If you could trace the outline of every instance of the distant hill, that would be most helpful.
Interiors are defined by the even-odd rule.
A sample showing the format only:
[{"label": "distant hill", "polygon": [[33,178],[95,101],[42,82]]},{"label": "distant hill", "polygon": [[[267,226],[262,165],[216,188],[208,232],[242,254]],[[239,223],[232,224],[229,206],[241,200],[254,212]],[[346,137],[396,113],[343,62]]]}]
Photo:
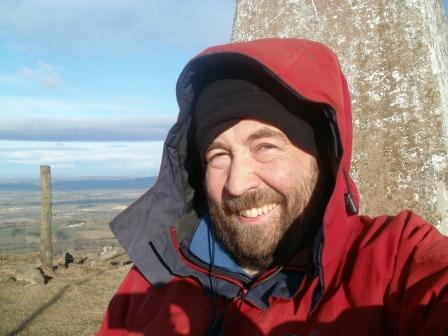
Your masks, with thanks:
[{"label": "distant hill", "polygon": [[7,190],[11,190],[16,191],[14,190],[21,191],[38,191],[40,190],[40,186],[30,183],[7,183],[3,184],[0,184],[0,191]]},{"label": "distant hill", "polygon": [[[149,177],[130,179],[90,179],[76,180],[58,181],[52,183],[52,191],[77,191],[100,190],[104,190],[145,189],[151,187],[154,183],[157,177],[153,176]],[[40,185],[32,183],[22,183],[18,182],[16,183],[0,183],[0,191],[40,191]]]}]

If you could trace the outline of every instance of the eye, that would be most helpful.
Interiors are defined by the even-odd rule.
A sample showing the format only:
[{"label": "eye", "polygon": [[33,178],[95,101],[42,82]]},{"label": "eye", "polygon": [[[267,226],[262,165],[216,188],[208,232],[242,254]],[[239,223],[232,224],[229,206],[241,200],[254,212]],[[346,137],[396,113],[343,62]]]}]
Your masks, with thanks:
[{"label": "eye", "polygon": [[267,151],[272,150],[277,148],[277,146],[271,143],[263,143],[257,146],[257,151]]},{"label": "eye", "polygon": [[228,163],[230,161],[230,157],[228,153],[224,151],[215,151],[217,152],[212,152],[208,154],[206,158],[207,162],[207,165],[211,167],[218,168],[225,167]]},{"label": "eye", "polygon": [[271,160],[277,157],[278,153],[280,147],[276,144],[272,142],[262,142],[258,144],[253,148],[253,157],[258,161],[262,162],[266,162]]},{"label": "eye", "polygon": [[217,159],[226,155],[226,153],[222,152],[217,152],[219,153],[215,153],[211,155],[210,156],[208,159],[208,161],[211,161]]}]

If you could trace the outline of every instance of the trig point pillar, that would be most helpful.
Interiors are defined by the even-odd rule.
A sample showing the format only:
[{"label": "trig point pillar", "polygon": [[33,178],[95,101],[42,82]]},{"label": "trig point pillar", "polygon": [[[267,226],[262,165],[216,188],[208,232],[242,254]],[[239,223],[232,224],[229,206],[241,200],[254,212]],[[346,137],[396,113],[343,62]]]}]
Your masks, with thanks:
[{"label": "trig point pillar", "polygon": [[237,4],[232,37],[233,42],[271,37],[292,37],[312,39],[329,45],[339,56],[352,93],[355,131],[352,174],[360,187],[362,212],[370,215],[393,214],[404,208],[412,209],[430,221],[448,235],[448,33],[448,23],[442,0],[382,0],[362,1],[340,0],[336,1],[320,0],[238,0]]}]

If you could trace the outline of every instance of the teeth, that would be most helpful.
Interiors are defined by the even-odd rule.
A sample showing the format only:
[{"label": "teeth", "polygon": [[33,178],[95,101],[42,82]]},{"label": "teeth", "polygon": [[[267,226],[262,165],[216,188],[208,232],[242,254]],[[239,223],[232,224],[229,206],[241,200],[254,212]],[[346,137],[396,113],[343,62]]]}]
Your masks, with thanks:
[{"label": "teeth", "polygon": [[277,205],[275,204],[269,204],[264,206],[260,208],[254,208],[241,211],[239,213],[240,216],[249,217],[253,218],[254,217],[260,216],[269,212]]}]

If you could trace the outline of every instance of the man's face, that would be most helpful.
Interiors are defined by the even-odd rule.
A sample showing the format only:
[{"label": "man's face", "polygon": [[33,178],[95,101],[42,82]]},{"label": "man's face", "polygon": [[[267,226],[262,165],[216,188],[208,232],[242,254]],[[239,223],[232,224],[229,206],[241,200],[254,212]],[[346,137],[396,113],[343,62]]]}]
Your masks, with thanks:
[{"label": "man's face", "polygon": [[210,211],[217,236],[243,267],[256,270],[266,269],[278,259],[288,258],[294,250],[294,245],[298,240],[303,229],[301,223],[301,214],[307,206],[315,188],[318,177],[318,171],[316,158],[293,145],[282,131],[275,127],[260,121],[245,119],[223,132],[211,143],[206,154],[206,174],[205,183]]}]

